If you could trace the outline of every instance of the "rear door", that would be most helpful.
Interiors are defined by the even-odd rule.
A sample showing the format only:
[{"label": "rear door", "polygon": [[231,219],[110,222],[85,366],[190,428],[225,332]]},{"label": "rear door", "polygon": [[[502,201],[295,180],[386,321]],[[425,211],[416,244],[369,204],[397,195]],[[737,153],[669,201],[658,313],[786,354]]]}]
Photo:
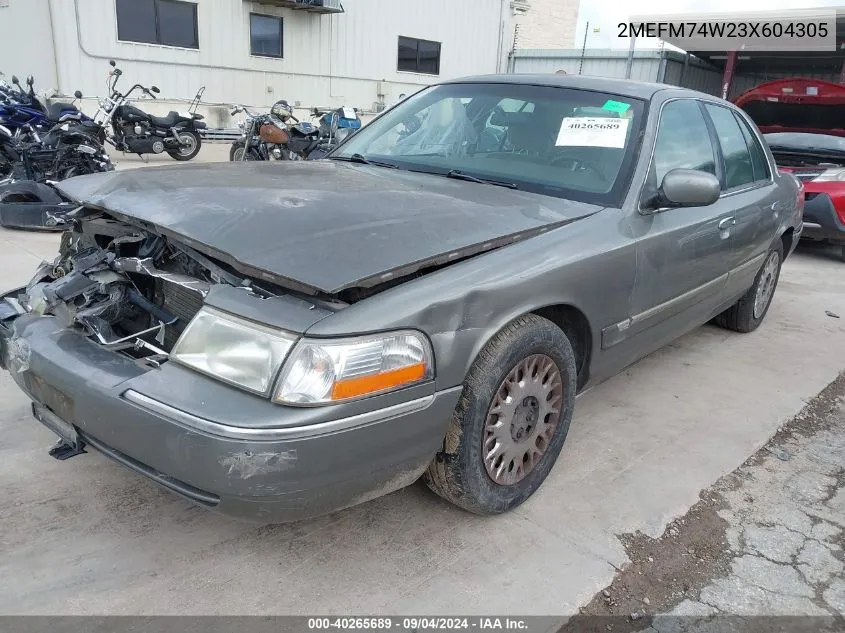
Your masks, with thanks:
[{"label": "rear door", "polygon": [[781,210],[777,206],[777,188],[773,181],[770,166],[760,143],[746,122],[733,109],[709,101],[704,107],[717,140],[722,167],[722,201],[732,208],[735,217],[730,228],[731,249],[728,254],[729,276],[725,290],[726,298],[731,301],[744,293],[753,283],[754,279],[777,232]]},{"label": "rear door", "polygon": [[[625,336],[639,341],[638,348],[647,353],[706,321],[722,301],[728,270],[731,247],[730,228],[734,218],[732,205],[723,199],[709,206],[663,209],[655,212],[639,213],[632,218],[633,228],[637,236],[637,276],[632,298],[632,316]],[[644,193],[646,197],[658,187],[666,173],[674,169],[696,169],[722,177],[717,148],[699,99],[675,99],[665,103],[661,111],[650,171]]]}]

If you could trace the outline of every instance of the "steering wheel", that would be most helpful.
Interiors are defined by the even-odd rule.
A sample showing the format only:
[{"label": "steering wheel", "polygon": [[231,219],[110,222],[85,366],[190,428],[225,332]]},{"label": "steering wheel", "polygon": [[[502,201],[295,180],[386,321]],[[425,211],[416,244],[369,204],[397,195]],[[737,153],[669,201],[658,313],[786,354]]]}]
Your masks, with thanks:
[{"label": "steering wheel", "polygon": [[608,177],[592,162],[579,158],[564,155],[553,158],[550,162],[550,166],[556,166],[560,163],[568,162],[572,166],[568,169],[573,172],[584,171],[589,172],[595,176],[604,183],[609,183]]}]

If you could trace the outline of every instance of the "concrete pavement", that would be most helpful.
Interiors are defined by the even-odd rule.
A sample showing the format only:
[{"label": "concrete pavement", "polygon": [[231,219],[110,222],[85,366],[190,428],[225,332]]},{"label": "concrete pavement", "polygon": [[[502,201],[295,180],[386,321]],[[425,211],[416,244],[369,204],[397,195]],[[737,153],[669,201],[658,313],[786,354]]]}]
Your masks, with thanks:
[{"label": "concrete pavement", "polygon": [[[708,326],[697,330],[579,398],[568,441],[545,486],[516,512],[497,518],[476,518],[442,501],[419,485],[331,516],[291,525],[260,527],[235,522],[198,509],[95,453],[59,463],[46,455],[55,437],[31,419],[28,402],[4,373],[0,375],[0,552],[0,614],[402,614],[573,614],[607,584],[629,559],[617,535],[639,531],[656,538],[673,518],[684,514],[698,499],[698,492],[737,467],[845,367],[845,319],[830,318],[826,309],[845,316],[845,269],[832,250],[803,247],[786,265],[766,323],[757,332],[743,336]],[[0,288],[25,282],[42,257],[53,257],[59,236],[5,231],[0,233]]]}]

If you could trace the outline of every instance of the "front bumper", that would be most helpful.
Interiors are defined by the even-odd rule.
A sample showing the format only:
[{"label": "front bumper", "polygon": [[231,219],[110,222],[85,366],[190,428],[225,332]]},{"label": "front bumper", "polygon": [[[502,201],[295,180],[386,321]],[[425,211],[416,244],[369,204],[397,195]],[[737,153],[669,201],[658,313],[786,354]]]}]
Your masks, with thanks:
[{"label": "front bumper", "polygon": [[803,237],[811,239],[828,241],[838,244],[845,244],[845,226],[839,218],[831,197],[826,193],[809,193],[805,199],[803,220],[804,224]]},{"label": "front bumper", "polygon": [[158,369],[143,368],[131,359],[103,349],[75,331],[60,327],[55,318],[25,314],[0,324],[0,358],[19,387],[35,402],[74,427],[80,439],[87,445],[197,503],[235,517],[267,523],[291,521],[321,515],[371,499],[411,484],[421,475],[439,449],[460,394],[459,388],[435,393],[432,385],[424,385],[401,392],[368,399],[336,410],[282,407],[169,362]]}]

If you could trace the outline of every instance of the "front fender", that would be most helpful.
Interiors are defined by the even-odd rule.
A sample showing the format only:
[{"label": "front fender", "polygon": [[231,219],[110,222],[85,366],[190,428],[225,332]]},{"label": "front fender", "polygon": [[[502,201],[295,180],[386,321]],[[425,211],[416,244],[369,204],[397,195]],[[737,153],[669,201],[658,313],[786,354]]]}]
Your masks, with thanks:
[{"label": "front fender", "polygon": [[592,332],[591,367],[601,360],[601,338],[598,334],[604,326],[626,320],[630,311],[630,296],[636,269],[636,249],[634,239],[625,232],[624,212],[608,209],[558,229],[445,267],[391,288],[345,308],[315,324],[305,335],[325,337],[352,335],[405,328],[417,329],[427,334],[434,348],[437,389],[448,389],[462,384],[471,366],[487,342],[508,323],[525,314],[553,306],[567,306],[577,309],[586,319]]}]

